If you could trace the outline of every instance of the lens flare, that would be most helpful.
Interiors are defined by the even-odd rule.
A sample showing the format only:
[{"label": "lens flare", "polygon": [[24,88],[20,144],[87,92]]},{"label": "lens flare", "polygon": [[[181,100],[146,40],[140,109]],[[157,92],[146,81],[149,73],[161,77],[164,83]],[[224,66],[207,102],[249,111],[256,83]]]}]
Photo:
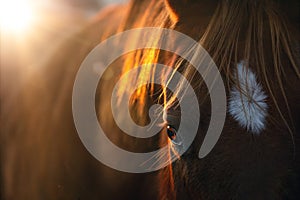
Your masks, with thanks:
[{"label": "lens flare", "polygon": [[27,0],[1,0],[0,3],[0,27],[2,31],[7,31],[17,33],[22,32],[26,29],[32,24],[33,20],[33,10],[31,5],[29,1]]}]

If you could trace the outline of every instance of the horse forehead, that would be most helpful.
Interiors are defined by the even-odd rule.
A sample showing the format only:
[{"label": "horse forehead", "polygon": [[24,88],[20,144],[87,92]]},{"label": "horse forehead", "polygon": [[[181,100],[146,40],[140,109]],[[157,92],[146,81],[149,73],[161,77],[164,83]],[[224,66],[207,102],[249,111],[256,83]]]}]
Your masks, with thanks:
[{"label": "horse forehead", "polygon": [[169,10],[169,12],[171,12],[175,15],[176,15],[179,20],[186,18],[191,18],[196,19],[200,16],[210,15],[215,9],[217,5],[219,2],[219,0],[212,0],[192,1],[172,0],[165,0],[166,4],[166,6]]}]

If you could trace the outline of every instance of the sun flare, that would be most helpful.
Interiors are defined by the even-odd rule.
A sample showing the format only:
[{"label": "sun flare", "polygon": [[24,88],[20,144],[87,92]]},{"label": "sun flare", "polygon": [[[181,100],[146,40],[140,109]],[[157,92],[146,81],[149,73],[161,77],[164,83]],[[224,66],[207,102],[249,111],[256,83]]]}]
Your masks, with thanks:
[{"label": "sun flare", "polygon": [[33,9],[28,0],[0,0],[0,27],[2,31],[7,31],[17,33],[22,32],[26,29],[29,28],[33,21]]}]

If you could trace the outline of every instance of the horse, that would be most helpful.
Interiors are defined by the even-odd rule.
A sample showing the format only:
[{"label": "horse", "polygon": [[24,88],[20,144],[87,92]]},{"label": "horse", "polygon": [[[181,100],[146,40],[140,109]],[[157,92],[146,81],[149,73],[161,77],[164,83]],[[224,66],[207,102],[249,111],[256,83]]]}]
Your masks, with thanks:
[{"label": "horse", "polygon": [[[1,104],[2,117],[1,154],[1,199],[8,199],[255,199],[296,199],[300,198],[299,125],[299,61],[299,2],[292,0],[287,1],[273,0],[198,0],[131,0],[128,4],[109,7],[97,15],[82,31],[68,39],[42,68],[30,77],[20,93],[14,98],[6,97]],[[183,57],[161,49],[140,49],[117,58],[103,74],[97,87],[95,102],[98,120],[107,136],[115,145],[132,152],[146,152],[166,146],[173,152],[174,142],[182,133],[178,132],[181,114],[180,99],[176,97],[176,92],[169,91],[160,85],[151,83],[156,67],[148,63],[162,63],[169,66],[187,78],[196,94],[201,114],[195,139],[185,152],[177,159],[156,171],[141,174],[121,172],[103,164],[93,157],[83,145],[77,133],[72,114],[72,95],[74,82],[81,64],[89,53],[100,43],[111,36],[131,29],[153,27],[169,29],[185,34],[200,44],[208,53],[215,63],[224,83],[227,103],[227,110],[223,129],[219,139],[210,153],[199,160],[198,153],[206,135],[212,116],[209,88],[205,83],[203,76],[197,72],[190,62],[186,61]],[[150,83],[137,89],[131,96],[129,108],[133,121],[142,126],[149,124],[149,108],[154,104],[161,104],[165,109],[164,121],[160,133],[150,138],[137,138],[124,134],[117,125],[111,110],[109,97],[121,76],[138,65],[143,65],[142,70],[135,74],[136,80],[145,80]],[[121,84],[126,86],[117,91],[120,99],[132,85],[130,80],[125,79]],[[170,71],[163,71],[160,76],[172,78]],[[183,81],[178,81],[177,86],[178,91],[185,87]],[[129,45],[135,42],[136,37],[124,42]],[[157,43],[157,38],[149,38],[149,42]],[[110,157],[119,157],[112,153]]]}]

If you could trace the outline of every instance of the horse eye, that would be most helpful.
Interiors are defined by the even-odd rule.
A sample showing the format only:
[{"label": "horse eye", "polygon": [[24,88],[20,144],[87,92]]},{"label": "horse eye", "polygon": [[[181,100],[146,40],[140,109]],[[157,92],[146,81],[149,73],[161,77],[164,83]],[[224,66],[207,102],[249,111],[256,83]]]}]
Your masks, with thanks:
[{"label": "horse eye", "polygon": [[175,140],[176,139],[177,131],[175,130],[176,129],[171,126],[169,124],[167,127],[167,132],[168,136],[171,140]]}]

